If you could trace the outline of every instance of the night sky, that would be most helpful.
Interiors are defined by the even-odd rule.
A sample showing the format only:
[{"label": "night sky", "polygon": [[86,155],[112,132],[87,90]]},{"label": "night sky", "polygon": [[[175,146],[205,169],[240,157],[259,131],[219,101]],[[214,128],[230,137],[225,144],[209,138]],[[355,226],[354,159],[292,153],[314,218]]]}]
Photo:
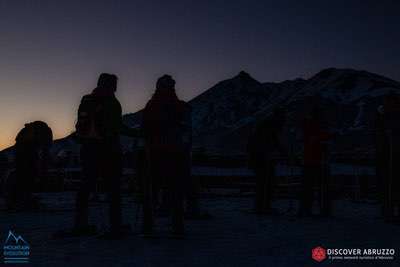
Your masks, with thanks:
[{"label": "night sky", "polygon": [[91,91],[95,86],[99,72],[109,72],[117,74],[120,78],[118,96],[122,103],[124,112],[134,112],[143,107],[153,92],[156,78],[165,73],[173,74],[177,81],[177,94],[187,101],[221,80],[229,78],[244,70],[260,81],[279,81],[301,77],[307,78],[321,69],[328,67],[347,67],[366,70],[400,80],[400,1],[250,1],[84,1],[5,1],[0,0],[0,86],[1,90],[0,107],[0,149],[12,144],[16,134],[26,121],[45,120],[52,128],[57,138],[64,136],[73,130],[76,112],[81,96]]}]

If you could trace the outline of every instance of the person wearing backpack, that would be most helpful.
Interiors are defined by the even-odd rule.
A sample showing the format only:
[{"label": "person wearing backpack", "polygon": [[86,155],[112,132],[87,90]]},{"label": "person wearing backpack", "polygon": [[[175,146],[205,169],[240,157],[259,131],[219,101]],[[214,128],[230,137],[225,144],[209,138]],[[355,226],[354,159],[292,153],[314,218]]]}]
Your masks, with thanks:
[{"label": "person wearing backpack", "polygon": [[135,136],[136,131],[125,126],[122,121],[122,109],[120,104],[115,95],[117,88],[117,76],[113,74],[103,73],[98,78],[97,86],[92,93],[84,96],[81,101],[78,111],[78,119],[76,125],[75,137],[81,145],[80,155],[82,164],[82,182],[76,198],[76,211],[74,225],[71,235],[90,235],[96,233],[96,227],[88,224],[88,204],[90,192],[94,190],[96,184],[99,177],[103,178],[109,191],[110,206],[109,211],[109,218],[110,228],[108,232],[104,233],[103,237],[112,239],[121,237],[122,214],[121,213],[120,179],[122,174],[122,154],[120,142],[120,134]]},{"label": "person wearing backpack", "polygon": [[6,175],[8,171],[9,162],[8,158],[5,154],[1,153],[0,154],[0,196],[2,196],[4,192],[4,188],[6,177]]},{"label": "person wearing backpack", "polygon": [[35,122],[26,123],[23,129],[20,130],[15,139],[15,171],[11,173],[7,183],[6,197],[7,201],[7,208],[11,210],[26,210],[37,209],[40,207],[37,199],[33,197],[33,189],[35,186],[35,182],[44,177],[47,170],[47,165],[49,158],[49,150],[53,141],[53,136],[51,128],[44,122],[40,121],[33,121]]}]

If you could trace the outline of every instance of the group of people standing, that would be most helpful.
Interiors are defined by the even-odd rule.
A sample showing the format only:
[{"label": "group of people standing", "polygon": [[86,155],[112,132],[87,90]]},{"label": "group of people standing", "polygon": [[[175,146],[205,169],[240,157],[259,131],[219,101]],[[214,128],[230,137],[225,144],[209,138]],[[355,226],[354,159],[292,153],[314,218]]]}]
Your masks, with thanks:
[{"label": "group of people standing", "polygon": [[[259,122],[255,127],[249,139],[248,146],[249,160],[250,166],[254,171],[256,179],[255,213],[260,214],[273,214],[277,212],[272,208],[273,195],[276,187],[276,167],[278,162],[285,159],[288,164],[293,165],[299,161],[295,158],[293,144],[287,144],[295,142],[296,136],[292,137],[290,142],[286,142],[282,140],[284,135],[283,130],[287,120],[285,110],[277,107],[268,118]],[[320,117],[320,109],[315,105],[303,121],[302,126],[304,145],[304,166],[300,189],[298,215],[302,217],[305,216],[312,216],[313,205],[314,201],[314,186],[320,188],[319,193],[320,215],[329,216],[331,212],[331,202],[328,187],[327,159],[327,145],[331,137],[328,131],[324,130]]]},{"label": "group of people standing", "polygon": [[[82,97],[77,114],[77,120],[73,137],[80,145],[80,155],[82,171],[80,187],[76,196],[74,223],[72,229],[60,231],[55,235],[59,237],[68,236],[92,235],[97,233],[97,226],[89,224],[89,199],[101,177],[109,194],[109,229],[102,235],[106,238],[122,237],[125,227],[122,221],[121,200],[122,154],[120,135],[145,139],[144,156],[139,166],[137,175],[143,194],[143,234],[152,235],[155,209],[161,206],[168,210],[172,219],[172,233],[176,238],[184,235],[183,219],[185,209],[189,217],[199,215],[196,186],[191,179],[191,109],[187,103],[178,99],[175,90],[175,80],[169,75],[164,75],[158,79],[155,92],[143,111],[143,117],[140,129],[130,128],[123,123],[121,105],[115,95],[118,79],[116,75],[104,73],[98,77],[97,87],[89,94]],[[44,122],[36,121],[25,125],[16,138],[16,170],[9,180],[7,192],[7,207],[12,210],[38,208],[39,204],[32,194],[34,181],[40,175],[37,171],[47,169],[40,164],[48,161],[49,150],[53,140],[51,129]]]},{"label": "group of people standing", "polygon": [[[302,134],[303,146],[303,165],[298,198],[299,207],[297,213],[299,217],[317,216],[328,217],[332,215],[333,201],[335,191],[333,182],[330,178],[330,157],[329,148],[335,136],[323,123],[323,111],[317,104],[310,101],[311,108],[302,121],[300,126]],[[371,144],[375,152],[376,166],[376,190],[382,209],[381,213],[386,222],[400,222],[400,126],[399,122],[400,112],[400,95],[391,92],[383,97],[382,105],[378,107],[375,117],[375,126],[372,130],[372,136],[375,136],[375,144]],[[293,154],[293,140],[285,143],[292,146],[291,150],[286,148],[284,140],[285,135],[283,130],[286,123],[286,113],[282,108],[278,108],[273,111],[271,116],[257,123],[249,139],[248,148],[250,168],[254,170],[256,178],[255,212],[259,214],[272,214],[277,212],[272,208],[273,194],[276,188],[276,168],[278,161],[285,159],[289,165],[300,165]],[[317,201],[319,205],[319,214],[313,214],[313,204]]]},{"label": "group of people standing", "polygon": [[78,112],[78,118],[76,126],[76,137],[81,146],[81,156],[83,175],[83,179],[81,187],[77,194],[75,224],[70,235],[92,234],[96,231],[95,227],[88,224],[88,204],[89,196],[100,175],[106,181],[106,187],[109,191],[110,209],[110,229],[104,236],[113,238],[121,236],[123,232],[121,205],[121,195],[122,155],[120,141],[120,135],[135,137],[143,137],[145,141],[144,175],[142,175],[143,207],[143,234],[152,235],[154,221],[153,217],[155,208],[159,206],[162,191],[163,203],[169,211],[172,221],[172,233],[176,238],[184,235],[184,198],[187,191],[186,180],[190,179],[191,120],[189,106],[183,101],[178,99],[175,90],[175,82],[171,76],[165,75],[158,79],[155,92],[143,111],[143,115],[141,129],[132,129],[123,124],[121,106],[115,96],[117,88],[117,79],[115,75],[103,73],[99,78],[97,86],[92,93],[83,97]]},{"label": "group of people standing", "polygon": [[[83,97],[79,106],[74,136],[77,142],[81,144],[80,153],[82,172],[82,180],[76,198],[75,217],[72,229],[58,233],[59,236],[72,236],[91,235],[97,232],[96,226],[89,224],[89,198],[100,178],[104,179],[109,195],[109,229],[103,236],[108,239],[122,237],[125,227],[122,221],[121,198],[122,156],[120,135],[143,138],[145,142],[142,158],[137,169],[143,195],[143,234],[151,236],[153,232],[155,208],[162,206],[168,210],[171,218],[173,236],[181,238],[184,234],[184,216],[199,216],[198,190],[191,176],[191,156],[192,138],[191,109],[189,105],[177,97],[175,90],[175,80],[169,75],[164,75],[158,79],[154,93],[142,112],[142,124],[140,129],[133,129],[123,123],[121,106],[115,95],[118,79],[116,75],[104,73],[99,76],[96,88],[89,94]],[[268,118],[258,122],[249,137],[248,150],[250,167],[254,170],[256,180],[255,209],[256,214],[275,214],[272,203],[276,179],[276,153],[294,161],[293,148],[289,151],[282,140],[283,132],[286,122],[286,110],[277,107]],[[304,148],[304,174],[301,181],[298,216],[312,216],[315,185],[319,188],[320,216],[330,216],[332,211],[331,205],[332,199],[329,184],[327,143],[333,136],[322,126],[321,111],[316,104],[306,116],[302,124]],[[48,160],[50,147],[53,141],[52,130],[43,122],[37,121],[27,124],[18,134],[16,140],[16,167],[14,185],[10,185],[8,191],[8,207],[12,209],[27,206],[31,208],[38,205],[32,194],[32,184]],[[383,213],[387,219],[392,219],[399,208],[399,181],[396,175],[400,172],[398,162],[400,151],[396,136],[400,136],[397,120],[399,113],[399,102],[393,102],[395,98],[387,98],[378,113],[377,126],[377,175],[382,194]]]}]

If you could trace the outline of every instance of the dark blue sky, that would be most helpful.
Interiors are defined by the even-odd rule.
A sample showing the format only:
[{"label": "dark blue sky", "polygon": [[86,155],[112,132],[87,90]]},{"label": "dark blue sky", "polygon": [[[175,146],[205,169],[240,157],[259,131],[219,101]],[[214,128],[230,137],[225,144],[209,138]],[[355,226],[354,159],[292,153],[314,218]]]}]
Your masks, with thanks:
[{"label": "dark blue sky", "polygon": [[27,121],[38,119],[46,120],[54,130],[57,137],[61,137],[73,129],[77,106],[82,95],[92,90],[99,72],[115,72],[120,78],[119,95],[125,112],[134,112],[142,107],[151,95],[156,78],[164,73],[169,73],[176,77],[178,95],[187,100],[197,95],[219,81],[235,75],[241,70],[245,70],[260,81],[278,81],[300,77],[308,77],[324,67],[347,67],[367,70],[400,80],[400,5],[399,1],[208,1],[87,1],[0,1],[0,76],[1,88],[0,113],[2,125],[0,129],[0,148],[10,144],[19,128]]}]

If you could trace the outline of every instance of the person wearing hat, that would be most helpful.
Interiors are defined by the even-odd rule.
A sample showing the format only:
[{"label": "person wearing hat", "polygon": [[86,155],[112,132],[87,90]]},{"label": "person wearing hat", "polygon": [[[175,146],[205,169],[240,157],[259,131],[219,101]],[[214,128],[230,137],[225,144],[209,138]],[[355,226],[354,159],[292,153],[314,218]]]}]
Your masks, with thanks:
[{"label": "person wearing hat", "polygon": [[183,203],[185,186],[184,177],[187,172],[185,166],[186,147],[184,135],[185,135],[185,121],[186,103],[178,98],[175,91],[175,80],[169,75],[164,75],[158,79],[155,92],[146,105],[143,116],[143,123],[142,127],[145,140],[145,147],[148,170],[148,175],[145,183],[144,210],[144,218],[143,231],[145,235],[151,235],[153,230],[153,208],[159,204],[160,196],[161,191],[165,192],[162,205],[168,207],[172,221],[172,234],[176,237],[184,235],[184,205]]},{"label": "person wearing hat", "polygon": [[82,181],[76,196],[76,203],[74,224],[71,230],[57,232],[54,236],[59,237],[93,235],[97,233],[96,225],[89,225],[89,200],[90,192],[93,191],[100,176],[105,181],[109,196],[110,201],[109,216],[109,229],[100,235],[99,238],[110,239],[118,239],[123,237],[123,232],[121,202],[122,151],[120,141],[120,135],[137,136],[137,130],[127,127],[122,120],[122,109],[120,103],[115,95],[117,88],[118,77],[115,74],[103,73],[99,77],[97,83],[97,87],[89,94],[82,97],[78,110],[78,116],[74,138],[81,144],[80,155],[82,166]]}]

